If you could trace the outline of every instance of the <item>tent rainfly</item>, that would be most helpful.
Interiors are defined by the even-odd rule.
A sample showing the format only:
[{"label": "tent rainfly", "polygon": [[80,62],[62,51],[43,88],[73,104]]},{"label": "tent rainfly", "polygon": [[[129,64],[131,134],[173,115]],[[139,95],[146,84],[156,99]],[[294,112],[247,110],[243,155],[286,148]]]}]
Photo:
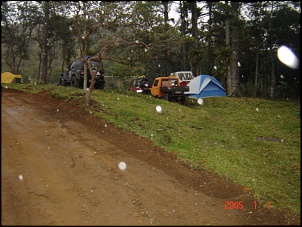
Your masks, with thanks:
[{"label": "tent rainfly", "polygon": [[23,79],[21,75],[20,74],[16,75],[9,72],[5,72],[1,73],[1,84],[4,83],[23,83]]},{"label": "tent rainfly", "polygon": [[207,75],[201,75],[196,77],[192,80],[192,81],[188,83],[189,89],[189,91],[184,93],[190,98],[196,98],[194,99],[213,97],[222,96],[226,96],[226,92],[224,88],[220,82],[218,80],[211,76]]}]

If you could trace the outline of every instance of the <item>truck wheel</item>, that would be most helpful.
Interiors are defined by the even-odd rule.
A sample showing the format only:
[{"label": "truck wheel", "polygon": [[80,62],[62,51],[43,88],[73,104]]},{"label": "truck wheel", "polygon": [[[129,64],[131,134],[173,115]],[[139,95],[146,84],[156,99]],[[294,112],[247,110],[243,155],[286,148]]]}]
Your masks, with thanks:
[{"label": "truck wheel", "polygon": [[161,98],[167,101],[169,101],[169,96],[166,94],[164,94],[164,96],[163,94]]},{"label": "truck wheel", "polygon": [[186,94],[185,96],[182,96],[181,99],[181,103],[182,105],[186,105],[186,107],[189,103],[189,98]]},{"label": "truck wheel", "polygon": [[64,86],[66,86],[65,80],[63,78],[61,81],[61,85]]},{"label": "truck wheel", "polygon": [[100,81],[95,84],[95,88],[98,89],[103,90],[105,85],[105,81]]},{"label": "truck wheel", "polygon": [[71,87],[74,87],[78,88],[79,86],[78,80],[77,80],[75,76],[74,75],[71,79]]}]

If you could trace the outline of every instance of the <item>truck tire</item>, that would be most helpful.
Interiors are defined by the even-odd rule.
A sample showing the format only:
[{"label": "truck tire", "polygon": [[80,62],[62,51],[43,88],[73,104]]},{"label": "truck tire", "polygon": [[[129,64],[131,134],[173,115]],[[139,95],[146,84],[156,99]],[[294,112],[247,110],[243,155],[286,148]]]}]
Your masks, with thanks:
[{"label": "truck tire", "polygon": [[66,86],[66,83],[64,79],[61,79],[61,84],[62,86]]},{"label": "truck tire", "polygon": [[71,81],[71,87],[74,87],[79,88],[79,83],[75,76],[72,76]]},{"label": "truck tire", "polygon": [[186,94],[185,96],[182,96],[181,99],[181,104],[184,105],[188,106],[189,102],[189,98]]},{"label": "truck tire", "polygon": [[99,81],[95,84],[95,88],[98,89],[103,90],[105,85],[105,81]]},{"label": "truck tire", "polygon": [[164,96],[163,94],[161,98],[167,101],[169,101],[169,97],[168,94],[164,94]]},{"label": "truck tire", "polygon": [[63,85],[62,78],[57,85],[59,86]]}]

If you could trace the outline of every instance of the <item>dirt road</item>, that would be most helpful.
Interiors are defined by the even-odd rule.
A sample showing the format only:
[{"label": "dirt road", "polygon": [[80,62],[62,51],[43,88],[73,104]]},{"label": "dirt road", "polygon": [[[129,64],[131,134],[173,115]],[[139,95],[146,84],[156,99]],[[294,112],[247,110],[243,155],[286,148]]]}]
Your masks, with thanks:
[{"label": "dirt road", "polygon": [[[251,192],[215,176],[203,170],[193,170],[180,163],[171,155],[154,146],[144,139],[116,128],[103,120],[97,119],[83,111],[80,105],[71,104],[49,97],[46,93],[32,94],[19,92],[2,88],[1,110],[1,225],[8,225],[275,225],[300,224],[298,220],[287,219],[285,214],[279,211],[262,207],[255,209]],[[243,201],[244,208],[228,210],[224,209],[227,202]],[[126,170],[122,171],[117,166],[122,161],[127,164]]]}]

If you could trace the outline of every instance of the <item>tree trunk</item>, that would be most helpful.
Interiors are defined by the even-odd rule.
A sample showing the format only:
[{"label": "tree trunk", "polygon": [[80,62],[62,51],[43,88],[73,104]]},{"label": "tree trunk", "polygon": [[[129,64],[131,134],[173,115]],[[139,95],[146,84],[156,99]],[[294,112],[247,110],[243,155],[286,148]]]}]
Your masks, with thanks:
[{"label": "tree trunk", "polygon": [[259,64],[259,51],[257,51],[256,54],[256,65],[255,74],[254,89],[254,98],[258,97],[257,96],[258,85],[259,69],[258,70]]},{"label": "tree trunk", "polygon": [[[86,61],[86,30],[87,26],[86,21],[86,6],[85,1],[83,1],[84,17],[85,21],[84,34],[82,38],[82,59],[85,59]],[[83,90],[84,96],[85,96],[87,89],[87,64],[84,64],[84,75]],[[88,104],[89,100],[89,98],[87,103],[87,95],[86,98],[86,104]]]},{"label": "tree trunk", "polygon": [[271,3],[272,5],[271,13],[269,19],[269,43],[270,53],[271,71],[271,82],[270,93],[270,97],[273,98],[275,97],[276,79],[275,77],[274,60],[274,54],[272,46],[272,25],[271,16],[273,12],[273,4],[275,3]]},{"label": "tree trunk", "polygon": [[41,55],[43,54],[39,54],[39,62],[38,69],[37,82],[40,83],[41,81],[41,77],[42,71],[41,73],[42,60],[42,56]]},{"label": "tree trunk", "polygon": [[[227,62],[226,60],[227,68],[227,92],[228,96],[231,90],[231,74],[232,76],[231,69],[232,71],[230,58],[231,57],[227,56]],[[230,48],[231,44],[230,39],[231,41],[230,28],[230,22],[228,17],[225,22],[226,26],[226,47],[229,48]]]},{"label": "tree trunk", "polygon": [[240,96],[239,83],[239,68],[238,64],[239,60],[239,33],[238,22],[239,6],[239,2],[232,2],[231,8],[232,16],[232,29],[231,36],[232,48],[232,52],[231,67],[232,65],[230,84],[229,96],[236,97]]},{"label": "tree trunk", "polygon": [[[208,4],[209,12],[208,29],[209,35],[207,36],[208,48],[208,67],[207,71],[208,71],[210,75],[212,75],[213,67],[213,62],[212,39],[212,2],[208,1],[207,4]],[[221,79],[220,77],[219,79]]]},{"label": "tree trunk", "polygon": [[89,104],[92,94],[93,88],[94,90],[95,80],[95,73],[92,73],[91,76],[91,81],[89,89],[86,94],[86,105],[89,106]]},{"label": "tree trunk", "polygon": [[[197,18],[197,6],[196,1],[194,1],[190,3],[192,6],[191,8],[192,12],[192,37],[194,38],[194,42],[193,46],[194,50],[198,50],[198,35]],[[193,75],[199,75],[199,52],[194,51],[195,53],[194,59],[193,62]]]},{"label": "tree trunk", "polygon": [[49,81],[47,81],[48,75],[47,77],[48,69],[48,60],[49,46],[48,39],[49,21],[49,13],[50,15],[49,6],[49,2],[45,1],[44,4],[44,14],[45,18],[44,25],[43,44],[42,64],[42,76],[44,84],[45,84]]},{"label": "tree trunk", "polygon": [[[180,1],[181,16],[181,32],[183,36],[185,36],[186,28],[185,11],[184,5],[184,1]],[[182,68],[183,70],[187,70],[187,42],[186,42],[182,44]]]},{"label": "tree trunk", "polygon": [[[170,74],[172,70],[171,59],[171,51],[169,46],[166,42],[165,44],[165,48],[166,60],[166,70],[165,75],[169,75]],[[168,15],[168,2],[163,1],[162,3],[164,6],[164,16],[165,28],[165,32],[167,32],[169,28],[168,27],[169,18]]]},{"label": "tree trunk", "polygon": [[99,71],[103,70],[103,67],[101,53],[99,53],[97,58],[96,56],[95,58],[95,56],[88,59],[87,64],[88,62],[88,69],[90,73],[91,77],[91,81],[89,89],[87,93],[86,94],[86,105],[89,106],[89,104],[92,94],[92,92],[94,88],[95,82],[96,72],[93,72],[93,70],[90,63],[90,60],[96,60],[96,59],[100,61],[100,64],[98,68],[99,68]]}]

